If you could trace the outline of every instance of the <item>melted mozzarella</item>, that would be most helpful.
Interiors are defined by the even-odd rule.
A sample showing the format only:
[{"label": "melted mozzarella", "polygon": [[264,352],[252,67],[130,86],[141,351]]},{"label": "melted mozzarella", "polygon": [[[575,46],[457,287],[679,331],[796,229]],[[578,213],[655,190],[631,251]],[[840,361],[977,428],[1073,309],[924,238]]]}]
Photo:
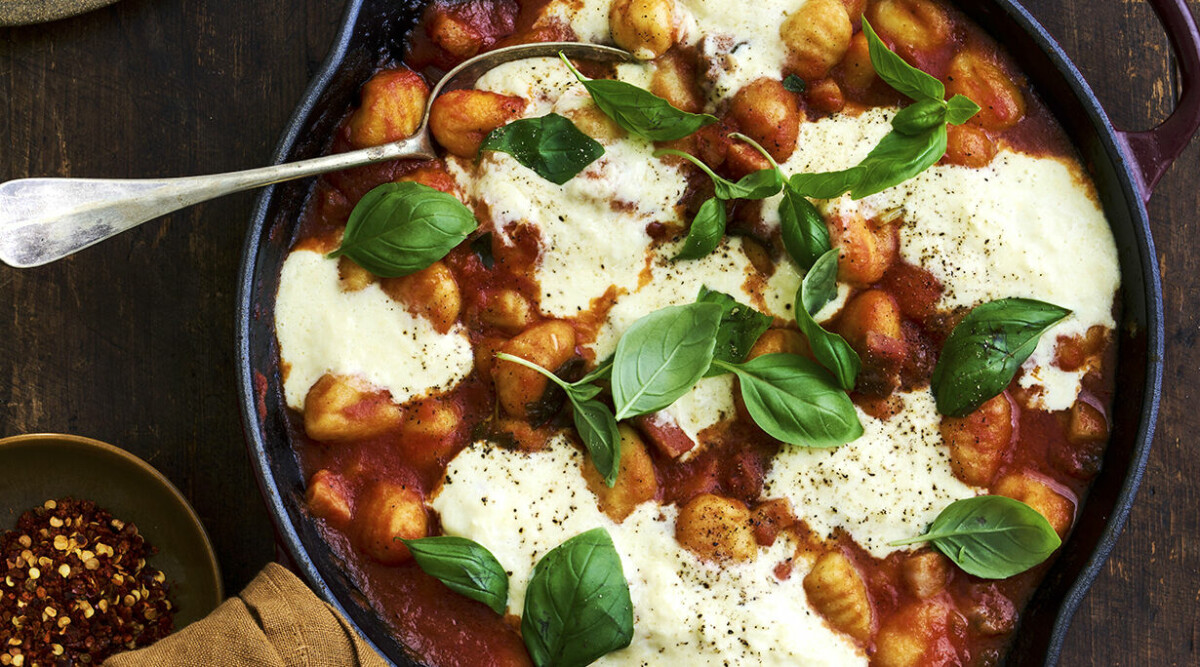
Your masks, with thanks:
[{"label": "melted mozzarella", "polygon": [[[675,4],[675,19],[678,41],[698,48],[707,64],[704,81],[709,93],[710,108],[761,76],[780,78],[788,59],[788,50],[780,38],[780,27],[786,17],[804,5],[806,0],[762,0],[749,12],[744,5],[726,0],[678,0]],[[581,41],[612,44],[609,17],[612,0],[552,0],[541,15],[569,25]]]},{"label": "melted mozzarella", "polygon": [[[672,422],[677,426],[695,443],[701,444],[700,432],[713,425],[735,416],[735,405],[733,395],[733,375],[727,374],[700,380],[690,391],[663,410],[656,414],[655,418]],[[697,451],[693,449],[685,453],[684,458]]]},{"label": "melted mozzarella", "polygon": [[390,297],[375,283],[353,293],[341,290],[336,259],[326,259],[321,253],[300,250],[292,252],[284,262],[275,306],[276,332],[283,364],[285,398],[289,407],[302,410],[308,389],[325,373],[360,377],[374,386],[389,390],[393,401],[401,404],[434,392],[451,388],[471,372],[474,362],[471,346],[461,326],[444,335],[438,332],[426,318],[414,316],[401,304]]},{"label": "melted mozzarella", "polygon": [[[465,161],[448,161],[451,172],[473,200],[487,205],[500,240],[507,241],[509,226],[528,226],[537,230],[542,249],[534,272],[541,290],[540,309],[552,317],[574,317],[591,308],[592,300],[601,297],[612,287],[629,292],[637,286],[651,242],[646,226],[654,222],[681,224],[678,205],[687,188],[686,176],[677,168],[652,157],[653,143],[633,137],[605,146],[605,154],[561,187],[544,179],[505,153],[486,153],[477,166]],[[576,83],[563,63],[553,59],[541,59],[530,70],[505,66],[492,71],[496,80],[480,79],[495,92],[520,95],[539,102],[526,114],[543,115],[551,110],[561,112],[592,104],[581,84]],[[643,67],[635,65],[624,70],[631,79],[642,75]]]},{"label": "melted mozzarella", "polygon": [[913,547],[888,547],[889,542],[922,534],[933,519],[953,501],[977,495],[978,491],[955,478],[950,467],[948,448],[943,445],[939,429],[940,420],[933,397],[927,390],[908,394],[895,394],[904,402],[901,412],[884,422],[858,411],[865,435],[854,441],[834,449],[787,447],[777,456],[764,482],[763,497],[788,497],[797,516],[820,536],[831,536],[836,528],[845,530],[861,547],[879,559],[894,551]]},{"label": "melted mozzarella", "polygon": [[[510,574],[509,613],[522,612],[526,587],[534,565],[545,553],[572,536],[598,526],[607,529],[620,556],[634,608],[634,638],[631,647],[603,656],[596,665],[680,664],[695,665],[833,665],[866,664],[866,658],[851,640],[830,630],[808,604],[802,582],[812,563],[807,557],[797,557],[789,540],[781,539],[750,563],[707,564],[679,545],[674,536],[676,507],[644,503],[618,525],[598,510],[595,498],[582,478],[583,456],[564,439],[555,439],[545,451],[524,454],[479,442],[460,453],[449,465],[444,483],[431,504],[440,514],[445,533],[473,539],[489,549]],[[791,559],[791,576],[781,581],[774,573],[776,566]]]},{"label": "melted mozzarella", "polygon": [[789,14],[803,6],[805,0],[759,0],[752,9],[740,3],[727,0],[686,0],[680,3],[682,42],[698,46],[708,66],[705,76],[711,106],[734,94],[744,86],[761,77],[780,79],[789,54],[780,37],[780,27]]},{"label": "melted mozzarella", "polygon": [[[954,165],[937,165],[905,183],[855,202],[847,196],[822,204],[828,214],[862,214],[868,218],[901,209],[900,248],[902,259],[928,269],[946,287],[939,306],[945,309],[974,306],[987,301],[1011,297],[1025,297],[1049,302],[1073,310],[1073,315],[1044,334],[1035,352],[1025,364],[1022,385],[1044,387],[1037,399],[1044,410],[1068,409],[1077,396],[1085,369],[1068,373],[1053,364],[1058,336],[1079,336],[1095,325],[1113,328],[1112,306],[1120,277],[1115,241],[1088,182],[1076,165],[1054,158],[1041,158],[1003,149],[988,167],[975,169]],[[802,125],[797,151],[782,167],[786,173],[836,171],[855,165],[889,130],[893,110],[875,109],[856,116],[841,115]],[[778,224],[776,199],[762,207],[767,224]]]}]

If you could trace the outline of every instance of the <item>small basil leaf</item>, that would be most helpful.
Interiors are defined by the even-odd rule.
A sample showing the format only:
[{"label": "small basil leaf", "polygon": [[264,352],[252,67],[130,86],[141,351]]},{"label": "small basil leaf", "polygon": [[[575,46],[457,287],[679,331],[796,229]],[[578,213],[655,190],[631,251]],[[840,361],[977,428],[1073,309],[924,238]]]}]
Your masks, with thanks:
[{"label": "small basil leaf", "polygon": [[832,248],[821,255],[808,271],[802,281],[797,302],[797,309],[815,316],[824,306],[835,299],[837,295],[837,286],[836,279],[838,271],[838,262],[840,251]]},{"label": "small basil leaf", "polygon": [[892,120],[892,127],[899,133],[910,135],[916,135],[942,124],[946,123],[947,111],[947,103],[940,100],[924,100],[914,103],[900,110]]},{"label": "small basil leaf", "polygon": [[853,390],[861,365],[860,357],[842,336],[826,330],[817,323],[814,316],[826,304],[833,300],[837,293],[836,280],[839,250],[833,249],[822,255],[805,276],[798,293],[796,306],[798,326],[807,339],[813,354],[821,365],[830,371],[843,389],[847,391]]},{"label": "small basil leaf", "polygon": [[704,376],[713,358],[716,336],[723,310],[715,303],[694,303],[660,309],[639,319],[626,331],[617,344],[612,375],[612,392],[618,420],[658,411],[668,406],[688,391]]},{"label": "small basil leaf", "polygon": [[575,401],[588,401],[601,393],[602,389],[596,385],[582,380],[568,385],[567,391],[568,397]]},{"label": "small basil leaf", "polygon": [[498,151],[510,154],[519,162],[547,180],[558,185],[564,184],[605,153],[602,145],[580,130],[568,118],[552,113],[542,117],[520,119],[495,129],[486,136],[481,145],[480,151]]},{"label": "small basil leaf", "polygon": [[577,394],[568,392],[573,408],[573,422],[592,459],[594,465],[609,487],[614,487],[619,472],[621,451],[618,425],[611,409],[601,402],[594,400],[580,400]]},{"label": "small basil leaf", "polygon": [[[716,303],[722,307],[721,320],[717,331],[713,359],[735,364],[742,362],[760,336],[771,326],[772,318],[747,305],[741,303],[728,294],[702,287],[696,302]],[[728,372],[711,365],[705,376],[710,377]]]},{"label": "small basil leaf", "polygon": [[498,614],[504,614],[508,592],[508,579],[505,569],[485,547],[466,538],[450,536],[438,536],[411,540],[401,540],[410,551],[417,565],[427,574],[436,578],[452,590],[468,598],[482,602]]},{"label": "small basil leaf", "polygon": [[905,135],[894,131],[885,136],[857,168],[861,170],[856,182],[850,191],[852,199],[859,199],[877,193],[901,183],[919,174],[945,156],[947,145],[947,132],[944,124],[915,135]]},{"label": "small basil leaf", "polygon": [[633,609],[620,558],[608,533],[602,528],[596,528],[571,538],[549,552],[535,565],[526,593],[521,633],[534,664],[540,667],[584,667],[609,652],[629,646],[633,633]]},{"label": "small basil leaf", "polygon": [[674,258],[675,260],[688,259],[698,259],[708,255],[716,249],[724,236],[727,222],[725,205],[724,201],[714,197],[704,202],[693,219],[683,247]]},{"label": "small basil leaf", "polygon": [[767,198],[779,193],[783,185],[783,176],[778,168],[770,168],[757,171],[744,176],[735,183],[731,184],[724,179],[716,183],[716,193],[719,198],[730,199],[758,200]]},{"label": "small basil leaf", "polygon": [[573,422],[597,469],[610,487],[614,485],[619,471],[620,453],[620,439],[615,418],[611,409],[604,404],[593,399],[601,392],[601,388],[591,383],[607,374],[612,364],[605,364],[580,380],[573,383],[568,383],[547,370],[532,362],[506,353],[497,353],[496,358],[518,364],[534,370],[548,378],[564,390],[572,406]]},{"label": "small basil leaf", "polygon": [[560,51],[560,57],[579,81],[585,86],[598,108],[625,130],[653,141],[670,141],[690,135],[702,127],[717,122],[717,118],[708,114],[694,114],[677,109],[664,99],[623,81],[585,78]]},{"label": "small basil leaf", "polygon": [[948,506],[938,515],[924,535],[891,543],[895,546],[920,542],[929,542],[969,574],[986,579],[1001,579],[1013,576],[1041,564],[1061,545],[1061,539],[1043,515],[1024,503],[1004,496],[985,495],[958,500]]},{"label": "small basil leaf", "polygon": [[717,361],[718,366],[736,374],[740,382],[742,398],[754,422],[769,435],[788,444],[822,448],[835,447],[858,438],[864,433],[855,408],[847,395],[820,366],[800,355],[778,354],[765,354],[739,366]]},{"label": "small basil leaf", "polygon": [[869,55],[874,68],[884,82],[899,92],[917,101],[924,100],[943,100],[945,93],[944,85],[937,79],[929,74],[910,65],[885,46],[864,16],[862,23],[862,29],[868,41]]},{"label": "small basil leaf", "polygon": [[795,262],[807,271],[817,259],[832,247],[827,226],[815,206],[794,188],[790,181],[784,181],[783,196],[778,209],[781,223],[781,234],[785,248]]},{"label": "small basil leaf", "polygon": [[334,257],[345,255],[367,270],[381,277],[402,277],[424,269],[442,258],[465,239],[478,225],[471,211],[455,197],[425,185],[412,182],[383,184],[369,191],[355,206],[349,218],[340,246],[327,256]]},{"label": "small basil leaf", "polygon": [[946,121],[955,125],[960,125],[966,122],[981,110],[978,104],[963,95],[956,95],[947,102]]},{"label": "small basil leaf", "polygon": [[1012,380],[1019,368],[1036,348],[1040,337],[1046,330],[1069,315],[1071,311],[1061,307],[1032,299],[1010,298],[985,303],[975,308],[956,326],[946,341],[932,375],[931,384],[940,414],[955,417],[964,416],[1004,390]]},{"label": "small basil leaf", "polygon": [[806,90],[806,85],[805,81],[795,74],[789,74],[783,81],[782,86],[790,92],[797,93],[804,93]]}]

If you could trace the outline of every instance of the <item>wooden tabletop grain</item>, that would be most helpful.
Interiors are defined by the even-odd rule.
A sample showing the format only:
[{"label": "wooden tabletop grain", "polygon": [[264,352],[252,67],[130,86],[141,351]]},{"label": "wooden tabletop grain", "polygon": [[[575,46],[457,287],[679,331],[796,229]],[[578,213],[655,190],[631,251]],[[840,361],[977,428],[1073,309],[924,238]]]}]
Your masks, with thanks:
[{"label": "wooden tabletop grain", "polygon": [[[236,402],[234,340],[235,283],[242,240],[254,195],[241,194],[191,208],[45,268],[0,270],[0,435],[45,431],[76,433],[112,442],[149,460],[186,493],[209,529],[224,570],[226,589],[236,592],[273,556],[272,532],[245,454]],[[31,176],[152,177],[222,171],[264,165],[297,99],[326,52],[341,14],[340,0],[127,0],[87,15],[40,26],[0,29],[0,180]],[[1150,206],[1167,304],[1166,375],[1158,432],[1145,480],[1122,540],[1075,619],[1062,661],[1064,665],[1200,665],[1200,448],[1193,439],[1200,432],[1199,383],[1200,235],[1200,153],[1195,142],[1163,180]],[[1167,42],[1149,6],[1141,0],[1027,0],[1027,5],[1064,47],[1097,92],[1118,128],[1145,128],[1166,116],[1178,92]]]}]

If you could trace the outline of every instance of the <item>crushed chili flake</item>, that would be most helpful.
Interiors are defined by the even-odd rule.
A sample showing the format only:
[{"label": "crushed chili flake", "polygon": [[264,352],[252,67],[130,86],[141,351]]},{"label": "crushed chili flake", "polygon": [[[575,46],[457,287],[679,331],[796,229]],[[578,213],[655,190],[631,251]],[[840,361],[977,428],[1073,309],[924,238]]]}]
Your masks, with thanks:
[{"label": "crushed chili flake", "polygon": [[173,606],[169,599],[165,574],[146,565],[146,559],[158,551],[145,541],[134,524],[120,521],[91,501],[68,498],[46,501],[43,506],[24,512],[14,529],[0,536],[0,556],[3,560],[3,577],[0,581],[0,666],[33,667],[37,665],[98,665],[114,653],[148,645],[173,631]]}]

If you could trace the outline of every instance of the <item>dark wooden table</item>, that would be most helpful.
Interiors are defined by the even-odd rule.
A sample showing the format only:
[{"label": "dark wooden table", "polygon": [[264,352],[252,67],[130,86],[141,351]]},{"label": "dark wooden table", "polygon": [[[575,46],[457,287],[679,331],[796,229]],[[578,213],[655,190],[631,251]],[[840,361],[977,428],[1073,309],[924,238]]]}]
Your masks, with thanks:
[{"label": "dark wooden table", "polygon": [[[271,528],[245,454],[235,396],[234,316],[235,282],[242,239],[253,195],[241,194],[205,204],[152,223],[51,266],[24,271],[0,268],[0,435],[47,431],[69,432],[111,441],[149,460],[177,484],[192,501],[214,540],[228,591],[238,591],[273,555]],[[0,180],[36,175],[142,177],[216,172],[266,164],[288,115],[327,49],[343,8],[338,0],[126,0],[94,14],[41,26],[0,30]],[[1200,484],[1200,448],[1193,443],[1200,423],[1193,383],[1200,382],[1197,312],[1200,308],[1200,215],[1200,154],[1194,144],[1162,182],[1150,207],[1163,275],[1167,310],[1167,371],[1158,434],[1143,487],[1125,535],[1074,621],[1063,665],[1194,665],[1200,662]],[[1167,43],[1148,5],[1139,0],[1027,0],[1026,4],[1074,58],[1119,127],[1142,128],[1166,116],[1177,93]]]}]

